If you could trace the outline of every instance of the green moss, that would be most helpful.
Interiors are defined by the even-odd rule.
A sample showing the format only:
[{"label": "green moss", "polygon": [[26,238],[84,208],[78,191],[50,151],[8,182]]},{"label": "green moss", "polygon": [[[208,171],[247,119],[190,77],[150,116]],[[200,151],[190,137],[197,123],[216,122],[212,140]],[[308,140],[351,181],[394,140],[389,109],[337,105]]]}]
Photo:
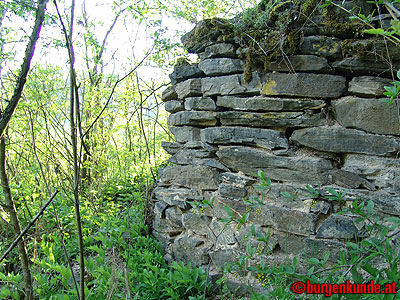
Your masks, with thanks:
[{"label": "green moss", "polygon": [[252,57],[250,49],[248,49],[246,53],[246,57],[245,64],[244,74],[243,74],[245,82],[248,83],[252,80]]},{"label": "green moss", "polygon": [[289,47],[289,48],[293,54],[299,47],[301,41],[302,35],[300,30],[293,30],[295,31],[291,31],[287,36],[287,40]]},{"label": "green moss", "polygon": [[350,37],[354,37],[356,38],[362,35],[363,31],[366,27],[362,24],[357,22],[339,22],[336,20],[328,20],[323,23],[320,25],[324,25],[321,28],[322,33],[326,35],[334,35],[343,38]]}]

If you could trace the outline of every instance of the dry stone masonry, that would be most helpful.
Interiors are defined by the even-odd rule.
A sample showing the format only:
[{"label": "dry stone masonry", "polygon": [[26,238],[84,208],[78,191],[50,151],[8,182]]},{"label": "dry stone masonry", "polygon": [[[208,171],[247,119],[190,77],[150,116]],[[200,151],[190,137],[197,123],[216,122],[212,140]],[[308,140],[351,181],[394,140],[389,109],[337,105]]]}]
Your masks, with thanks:
[{"label": "dry stone masonry", "polygon": [[[391,83],[390,67],[386,63],[384,41],[376,37],[364,36],[356,39],[351,35],[321,25],[318,29],[305,26],[296,49],[291,55],[264,62],[264,66],[255,64],[250,67],[251,79],[245,80],[246,60],[244,54],[247,49],[233,35],[233,30],[225,21],[217,19],[201,21],[192,32],[183,37],[183,42],[189,52],[198,53],[199,63],[179,61],[170,77],[173,84],[162,93],[165,108],[170,114],[168,124],[176,142],[163,142],[164,149],[171,154],[170,165],[160,171],[160,177],[154,192],[155,200],[153,234],[163,245],[167,259],[182,260],[197,265],[206,265],[211,261],[212,267],[222,267],[244,251],[250,227],[231,224],[224,230],[220,218],[226,218],[225,205],[244,215],[248,208],[242,200],[259,196],[257,173],[261,169],[272,181],[272,186],[265,195],[264,204],[251,214],[248,223],[254,225],[258,233],[271,232],[270,244],[275,251],[264,259],[268,262],[282,262],[297,256],[301,259],[323,256],[328,249],[331,253],[330,260],[335,262],[346,240],[352,239],[361,228],[349,215],[336,215],[341,206],[335,201],[314,201],[305,187],[309,185],[348,191],[348,199],[372,199],[379,213],[400,216],[400,127],[398,107],[382,102],[384,86]],[[206,208],[199,213],[188,202],[212,198],[214,202],[213,208]],[[398,66],[400,57],[399,48],[391,50],[392,66]],[[282,196],[284,192],[294,195],[292,199]],[[258,241],[250,239],[254,246]]]}]

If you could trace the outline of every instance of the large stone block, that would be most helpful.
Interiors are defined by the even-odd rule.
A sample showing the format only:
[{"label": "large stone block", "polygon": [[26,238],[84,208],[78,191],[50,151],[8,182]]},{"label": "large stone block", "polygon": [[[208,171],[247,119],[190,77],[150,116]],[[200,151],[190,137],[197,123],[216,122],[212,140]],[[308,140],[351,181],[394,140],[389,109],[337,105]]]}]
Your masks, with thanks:
[{"label": "large stone block", "polygon": [[271,62],[266,65],[266,70],[270,71],[287,72],[294,72],[292,71],[301,72],[321,72],[323,73],[332,72],[332,69],[325,58],[313,55],[293,55],[295,56],[290,56],[285,59],[281,58],[278,60]]},{"label": "large stone block", "polygon": [[177,94],[174,87],[173,86],[169,86],[162,92],[162,96],[161,98],[164,102],[173,100],[177,99]]},{"label": "large stone block", "polygon": [[174,66],[174,72],[169,75],[172,84],[175,84],[184,80],[192,78],[196,78],[204,76],[204,73],[200,70],[198,66],[194,64],[184,63],[179,64]]},{"label": "large stone block", "polygon": [[192,231],[197,234],[205,236],[207,236],[209,233],[208,225],[209,226],[212,218],[205,216],[200,213],[196,213],[188,212],[182,215],[182,222],[184,227],[188,230]]},{"label": "large stone block", "polygon": [[173,224],[166,219],[157,214],[154,216],[153,223],[153,228],[160,233],[162,233],[170,235],[176,235],[182,232],[183,230],[184,229],[179,226],[176,225],[178,224]]},{"label": "large stone block", "polygon": [[224,43],[219,43],[207,47],[206,46],[205,51],[199,54],[199,58],[202,60],[209,58],[227,57],[230,58],[237,58],[237,56],[235,48],[232,44]]},{"label": "large stone block", "polygon": [[196,24],[195,28],[181,38],[181,40],[185,48],[191,53],[198,53],[203,52],[205,48],[211,45],[221,43],[228,42],[229,40],[228,36],[232,35],[233,26],[230,21],[224,19],[216,18],[211,19],[206,19],[201,21]]},{"label": "large stone block", "polygon": [[384,156],[391,155],[398,152],[400,149],[400,139],[388,136],[376,135],[353,129],[349,129],[338,126],[332,126],[328,127],[321,127],[301,129],[294,131],[290,139],[298,144],[318,150],[327,152],[344,153],[373,154],[372,155]]},{"label": "large stone block", "polygon": [[153,192],[157,200],[163,201],[160,203],[165,203],[173,206],[177,206],[184,209],[188,207],[186,201],[201,200],[204,198],[199,194],[199,192],[191,189],[183,188],[168,188],[157,186]]},{"label": "large stone block", "polygon": [[363,178],[359,175],[355,173],[351,172],[341,169],[337,170],[333,170],[331,174],[332,182],[337,185],[340,186],[347,188],[366,188],[370,190],[374,190],[375,188],[369,181]]},{"label": "large stone block", "polygon": [[[390,66],[387,64],[380,62],[369,61],[354,57],[350,57],[334,62],[333,65],[334,69],[340,72],[350,75],[376,75],[383,76],[381,75],[389,76],[391,75]],[[392,66],[394,70],[398,70],[400,66],[400,63],[394,62]]]},{"label": "large stone block", "polygon": [[352,154],[347,154],[344,159],[344,164],[342,169],[353,172],[359,174],[371,182],[373,186],[377,189],[386,189],[390,192],[395,193],[399,193],[400,189],[400,160],[397,158],[390,158],[371,156]]},{"label": "large stone block", "polygon": [[191,110],[210,111],[215,111],[216,109],[215,101],[210,98],[211,97],[190,97],[185,99],[185,103],[184,105],[186,110]]},{"label": "large stone block", "polygon": [[259,224],[263,226],[270,226],[274,229],[284,232],[302,235],[306,236],[314,234],[318,218],[317,214],[303,212],[282,207],[281,207],[266,204],[259,207],[259,213],[250,215],[250,221]]},{"label": "large stone block", "polygon": [[400,125],[398,113],[398,109],[395,105],[389,106],[385,103],[377,99],[372,99],[352,97],[345,97],[337,101],[333,102],[333,106],[336,120],[344,127],[360,129],[374,133],[400,135]]},{"label": "large stone block", "polygon": [[398,46],[386,41],[382,38],[372,38],[368,39],[352,39],[344,40],[341,45],[342,53],[344,57],[355,57],[375,62],[387,62],[388,58],[388,52],[391,57],[395,59],[400,57],[400,50]]},{"label": "large stone block", "polygon": [[244,199],[247,193],[247,191],[245,188],[239,187],[229,184],[228,184],[223,183],[219,185],[218,192],[220,196],[224,198],[228,198],[240,200]]},{"label": "large stone block", "polygon": [[161,144],[165,151],[170,154],[174,154],[176,153],[183,148],[183,145],[180,143],[174,142],[170,142],[162,141]]},{"label": "large stone block", "polygon": [[351,80],[349,84],[349,90],[348,88],[349,93],[359,96],[373,97],[377,97],[382,96],[385,91],[384,86],[390,85],[390,79],[368,76],[362,76],[360,77],[356,77]]},{"label": "large stone block", "polygon": [[175,260],[178,261],[190,262],[194,266],[200,266],[208,263],[209,257],[207,253],[207,249],[211,246],[203,239],[200,239],[196,237],[184,235],[175,239],[173,246],[173,252]]},{"label": "large stone block", "polygon": [[212,58],[210,59],[206,59],[199,62],[199,68],[208,76],[226,75],[242,73],[244,71],[243,64],[240,59],[224,58]]},{"label": "large stone block", "polygon": [[341,57],[341,40],[333,37],[321,36],[308,36],[303,38],[302,42],[299,47],[300,52],[303,54],[317,55],[319,56],[333,58],[337,58]]},{"label": "large stone block", "polygon": [[230,224],[226,225],[215,219],[210,223],[208,237],[211,241],[217,245],[232,245],[236,243],[236,240],[231,227]]},{"label": "large stone block", "polygon": [[317,111],[295,112],[276,112],[256,113],[250,112],[228,111],[226,112],[221,112],[217,115],[222,125],[227,126],[234,126],[267,127],[302,127],[317,126],[325,124],[326,121],[323,114]]},{"label": "large stone block", "polygon": [[214,112],[204,111],[181,111],[170,115],[168,119],[168,125],[173,126],[191,125],[192,126],[215,126],[217,122],[216,115],[218,115]]},{"label": "large stone block", "polygon": [[197,164],[194,162],[198,161],[195,159],[207,158],[212,157],[212,153],[211,153],[207,151],[196,149],[182,149],[170,157],[169,161],[170,163],[179,164]]},{"label": "large stone block", "polygon": [[243,175],[245,174],[238,174],[230,172],[225,172],[220,175],[221,182],[229,183],[230,184],[236,187],[244,188],[253,183],[256,181],[254,178],[246,176]]},{"label": "large stone block", "polygon": [[275,73],[269,73],[266,77],[261,94],[271,96],[279,95],[283,96],[310,97],[331,99],[340,97],[346,90],[346,80],[343,76],[324,74],[296,73],[297,74]]},{"label": "large stone block", "polygon": [[241,74],[232,75],[208,78],[202,78],[201,86],[204,96],[227,95],[254,95],[259,94],[262,86],[260,77],[258,73],[254,72],[252,78],[252,80],[247,84]]},{"label": "large stone block", "polygon": [[186,126],[182,126],[178,127],[170,127],[170,130],[174,136],[176,141],[182,143],[190,142],[195,141],[200,141],[200,128],[196,127]]},{"label": "large stone block", "polygon": [[309,109],[317,109],[321,108],[325,106],[325,102],[322,100],[300,99],[282,98],[277,98],[261,96],[248,97],[228,96],[219,96],[217,99],[217,106],[228,108],[235,110],[258,111],[301,111]]},{"label": "large stone block", "polygon": [[248,147],[236,146],[228,146],[226,147],[221,147],[217,154],[223,164],[233,171],[241,171],[246,174],[252,176],[256,175],[260,169],[264,171],[267,177],[276,180],[305,183],[325,183],[328,179],[327,173],[332,167],[329,161],[321,158],[300,156],[294,157],[285,157],[275,156],[263,150]]},{"label": "large stone block", "polygon": [[159,184],[164,186],[169,185],[181,186],[191,188],[202,190],[215,190],[218,188],[219,180],[219,173],[215,169],[205,166],[192,166],[170,166],[165,168],[161,174],[159,181]]},{"label": "large stone block", "polygon": [[201,130],[201,140],[208,143],[213,144],[235,144],[254,145],[265,148],[270,149],[288,149],[288,142],[285,136],[279,131],[275,130],[255,128],[237,127],[214,127],[212,128],[206,128]]},{"label": "large stone block", "polygon": [[358,231],[354,224],[352,219],[348,217],[339,215],[330,215],[326,220],[322,222],[321,226],[318,228],[316,238],[327,238],[331,239],[335,238],[340,239],[350,239],[354,238]]},{"label": "large stone block", "polygon": [[184,107],[182,102],[181,101],[173,100],[165,103],[165,110],[168,112],[173,113],[184,110]]},{"label": "large stone block", "polygon": [[175,86],[175,90],[177,95],[177,98],[181,100],[187,97],[196,96],[201,96],[202,92],[201,85],[201,79],[197,78],[193,78],[195,79],[189,79],[179,83]]}]

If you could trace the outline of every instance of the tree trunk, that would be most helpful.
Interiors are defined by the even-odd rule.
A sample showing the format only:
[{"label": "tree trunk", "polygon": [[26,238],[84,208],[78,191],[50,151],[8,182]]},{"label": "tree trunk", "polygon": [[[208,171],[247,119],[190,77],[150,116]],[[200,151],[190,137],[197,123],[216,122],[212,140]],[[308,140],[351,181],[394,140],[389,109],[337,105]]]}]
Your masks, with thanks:
[{"label": "tree trunk", "polygon": [[[21,232],[20,224],[15,206],[10,189],[9,184],[8,178],[6,172],[6,152],[5,139],[2,135],[0,142],[0,175],[1,183],[5,199],[6,206],[5,207],[9,214],[14,233],[17,237]],[[24,285],[25,295],[25,299],[29,300],[33,299],[33,291],[32,278],[29,265],[29,262],[25,245],[23,237],[18,244],[18,248],[22,266]]]},{"label": "tree trunk", "polygon": [[22,64],[20,73],[17,80],[17,84],[14,90],[14,93],[10,101],[5,110],[1,116],[0,121],[0,137],[2,136],[18,104],[22,94],[24,86],[26,82],[31,62],[34,52],[36,43],[39,37],[39,35],[44,19],[44,13],[46,5],[49,0],[41,0],[38,5],[37,9],[36,14],[35,24],[28,44],[25,52],[25,56]]}]

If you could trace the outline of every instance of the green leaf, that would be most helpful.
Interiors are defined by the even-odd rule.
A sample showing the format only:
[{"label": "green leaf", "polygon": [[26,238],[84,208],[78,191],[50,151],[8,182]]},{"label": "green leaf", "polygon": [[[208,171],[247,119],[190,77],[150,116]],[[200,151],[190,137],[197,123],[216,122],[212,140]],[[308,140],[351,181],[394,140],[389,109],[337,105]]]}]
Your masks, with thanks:
[{"label": "green leaf", "polygon": [[371,216],[374,206],[374,202],[371,200],[369,200],[367,205],[366,208],[366,209],[369,215],[370,214]]},{"label": "green leaf", "polygon": [[281,192],[281,195],[284,197],[289,199],[290,200],[294,200],[294,196],[287,192]]},{"label": "green leaf", "polygon": [[376,28],[378,29],[370,29],[364,30],[364,33],[370,34],[383,35],[385,34],[385,30],[381,28]]},{"label": "green leaf", "polygon": [[231,208],[227,205],[225,205],[224,208],[225,211],[229,217],[232,217],[233,216],[233,212]]}]

